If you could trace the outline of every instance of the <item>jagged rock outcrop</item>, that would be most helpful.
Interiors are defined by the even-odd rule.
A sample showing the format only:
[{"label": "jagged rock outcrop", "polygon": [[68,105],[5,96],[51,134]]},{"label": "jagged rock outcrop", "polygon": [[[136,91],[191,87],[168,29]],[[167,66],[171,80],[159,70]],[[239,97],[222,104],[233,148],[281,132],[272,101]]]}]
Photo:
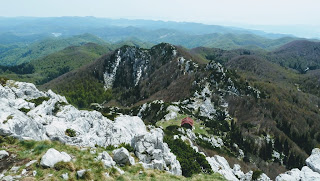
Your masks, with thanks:
[{"label": "jagged rock outcrop", "polygon": [[[251,171],[245,174],[241,171],[241,169],[240,165],[236,164],[234,165],[233,169],[231,168],[229,164],[225,158],[218,155],[213,156],[215,157],[206,157],[207,160],[211,167],[213,171],[219,173],[224,176],[227,180],[234,181],[251,181],[252,179],[253,172]],[[269,181],[271,180],[265,173],[261,174],[257,180],[262,181]]]},{"label": "jagged rock outcrop", "polygon": [[113,159],[117,164],[124,165],[128,164],[131,165],[135,165],[135,162],[133,157],[132,157],[127,149],[123,147],[122,147],[118,149],[117,149],[112,152],[113,154]]},{"label": "jagged rock outcrop", "polygon": [[60,152],[52,148],[50,148],[42,157],[40,163],[41,166],[46,167],[54,167],[55,164],[62,161],[64,162],[68,162],[71,161],[71,156],[64,152]]},{"label": "jagged rock outcrop", "polygon": [[[175,155],[171,153],[169,148],[163,141],[163,133],[161,129],[152,130],[148,132],[144,123],[139,117],[122,115],[117,117],[114,121],[109,120],[100,113],[96,111],[81,111],[68,104],[65,98],[51,91],[45,92],[39,91],[33,84],[20,82],[8,81],[5,86],[0,84],[0,135],[11,136],[21,139],[46,140],[48,139],[62,141],[60,142],[78,146],[88,146],[93,147],[96,145],[104,147],[110,145],[118,146],[122,143],[130,144],[135,148],[138,143],[138,148],[142,141],[139,138],[146,140],[150,144],[146,145],[149,151],[154,150],[153,156],[152,168],[164,169],[174,174],[181,175],[181,169],[180,164],[176,159]],[[138,157],[145,167],[151,168],[150,163],[141,157]],[[67,129],[73,130],[76,136],[71,137],[66,134]],[[31,100],[40,98],[46,98],[37,105]],[[44,160],[44,166],[52,167],[54,165],[49,160],[47,164]],[[46,157],[51,158],[49,155],[42,159],[47,160]]]},{"label": "jagged rock outcrop", "polygon": [[301,168],[303,169],[299,170],[298,168],[295,168],[280,175],[276,177],[276,181],[285,181],[289,180],[296,181],[309,181],[320,180],[320,169],[319,171],[320,165],[320,149],[318,148],[316,148],[312,150],[312,154],[306,159],[306,164],[308,165]]},{"label": "jagged rock outcrop", "polygon": [[[146,132],[145,126],[142,120],[138,117],[126,116],[118,116],[114,122],[104,117],[98,111],[81,111],[68,104],[65,98],[56,94],[49,90],[48,92],[42,92],[35,88],[34,84],[9,81],[6,86],[0,85],[0,135],[10,135],[22,139],[45,140],[47,139],[56,140],[66,143],[79,146],[93,146],[97,145],[102,146],[113,145],[117,145],[121,143],[131,143],[131,139],[137,134],[142,134]],[[31,100],[44,97],[48,99],[43,101],[40,105],[36,106]],[[71,137],[65,134],[67,129],[73,129],[76,133],[76,137]]]},{"label": "jagged rock outcrop", "polygon": [[162,170],[166,170],[176,175],[181,175],[182,173],[181,167],[179,162],[174,154],[170,152],[170,150],[167,144],[163,142],[163,138],[164,134],[162,130],[158,128],[157,128],[150,130],[150,132],[146,134],[138,136],[135,136],[131,144],[133,146],[136,155],[142,163],[144,167],[148,168],[152,168]]}]

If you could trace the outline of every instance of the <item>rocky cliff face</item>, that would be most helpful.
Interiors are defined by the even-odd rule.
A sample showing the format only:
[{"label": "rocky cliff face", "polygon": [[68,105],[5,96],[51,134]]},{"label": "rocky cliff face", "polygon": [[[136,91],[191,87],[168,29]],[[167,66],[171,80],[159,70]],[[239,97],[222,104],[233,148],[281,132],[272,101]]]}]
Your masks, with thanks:
[{"label": "rocky cliff face", "polygon": [[[196,59],[194,59],[187,53],[183,51],[178,51],[177,47],[172,45],[163,43],[153,47],[150,49],[143,49],[135,47],[125,46],[121,48],[104,60],[103,80],[105,89],[111,89],[121,98],[120,102],[125,105],[133,104],[141,100],[148,99],[151,97],[155,97],[166,100],[175,101],[189,96],[192,82],[199,66]],[[186,89],[184,94],[176,90],[178,86],[182,86]],[[183,80],[183,86],[182,84],[181,80]]]}]

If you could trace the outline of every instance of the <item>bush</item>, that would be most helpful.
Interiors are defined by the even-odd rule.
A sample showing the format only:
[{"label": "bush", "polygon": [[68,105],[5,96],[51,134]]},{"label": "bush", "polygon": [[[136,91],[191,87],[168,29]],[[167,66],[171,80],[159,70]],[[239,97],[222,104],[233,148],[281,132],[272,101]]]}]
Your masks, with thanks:
[{"label": "bush", "polygon": [[175,125],[171,125],[167,127],[166,128],[164,131],[166,135],[172,135],[170,136],[174,135],[178,135],[179,134],[178,129],[179,128],[181,127],[176,125]]},{"label": "bush", "polygon": [[252,180],[257,180],[263,172],[260,170],[255,170],[254,172],[253,170]]},{"label": "bush", "polygon": [[76,135],[76,134],[75,130],[71,129],[67,129],[65,132],[66,135],[70,137],[75,137]]},{"label": "bush", "polygon": [[6,86],[5,85],[8,79],[3,77],[0,77],[0,83],[2,86]]},{"label": "bush", "polygon": [[106,148],[106,150],[111,150],[111,151],[117,148],[113,145],[108,145]]},{"label": "bush", "polygon": [[26,113],[27,113],[31,110],[30,109],[24,108],[20,108],[19,111]]},{"label": "bush", "polygon": [[196,152],[189,146],[186,143],[179,139],[174,140],[173,138],[169,136],[165,136],[164,140],[168,145],[173,153],[177,156],[177,158],[181,165],[182,171],[182,175],[186,177],[190,177],[194,174],[197,174],[201,172],[206,173],[211,173],[212,171],[211,167],[205,157],[201,154]]},{"label": "bush", "polygon": [[75,168],[73,163],[71,162],[65,162],[61,161],[57,163],[54,165],[54,168],[58,171],[65,169],[70,171],[71,172],[75,171]]},{"label": "bush", "polygon": [[41,97],[27,101],[35,104],[35,106],[38,106],[44,102],[42,101],[47,101],[51,98],[47,97]]}]

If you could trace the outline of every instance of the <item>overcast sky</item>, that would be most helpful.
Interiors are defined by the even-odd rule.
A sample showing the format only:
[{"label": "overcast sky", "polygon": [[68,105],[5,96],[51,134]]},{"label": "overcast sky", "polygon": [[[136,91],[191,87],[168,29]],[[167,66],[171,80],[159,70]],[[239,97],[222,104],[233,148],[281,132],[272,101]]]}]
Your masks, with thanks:
[{"label": "overcast sky", "polygon": [[297,24],[320,25],[320,0],[0,0],[0,16],[53,16],[91,16],[115,18],[123,18],[156,19],[182,21],[194,21],[208,23],[222,22],[231,23],[260,24],[276,25],[281,24]]},{"label": "overcast sky", "polygon": [[0,0],[0,16],[34,16],[38,17],[67,16],[91,16],[113,18],[146,19],[163,20],[198,22],[209,24],[232,25],[238,25],[250,27],[252,25],[297,25],[320,26],[320,0]]}]

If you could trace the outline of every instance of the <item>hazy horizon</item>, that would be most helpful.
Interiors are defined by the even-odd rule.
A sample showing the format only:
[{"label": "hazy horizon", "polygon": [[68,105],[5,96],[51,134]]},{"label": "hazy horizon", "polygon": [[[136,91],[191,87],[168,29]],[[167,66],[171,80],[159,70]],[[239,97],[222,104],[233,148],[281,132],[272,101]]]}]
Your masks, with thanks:
[{"label": "hazy horizon", "polygon": [[32,0],[24,1],[18,0],[4,1],[2,0],[0,4],[0,16],[5,17],[39,17],[88,16],[117,19],[121,18],[128,19],[139,19],[169,21],[184,22],[193,22],[214,25],[231,26],[261,30],[268,32],[291,34],[298,36],[310,38],[313,37],[320,37],[320,14],[318,10],[320,6],[320,1],[315,0],[295,1],[284,0],[280,1],[274,0],[241,0],[243,1],[231,0],[221,1],[207,0],[189,1],[175,0],[171,1],[167,0],[158,1],[136,0],[120,0],[116,1],[94,0],[89,1],[85,0],[70,0],[66,1],[60,0]]}]

